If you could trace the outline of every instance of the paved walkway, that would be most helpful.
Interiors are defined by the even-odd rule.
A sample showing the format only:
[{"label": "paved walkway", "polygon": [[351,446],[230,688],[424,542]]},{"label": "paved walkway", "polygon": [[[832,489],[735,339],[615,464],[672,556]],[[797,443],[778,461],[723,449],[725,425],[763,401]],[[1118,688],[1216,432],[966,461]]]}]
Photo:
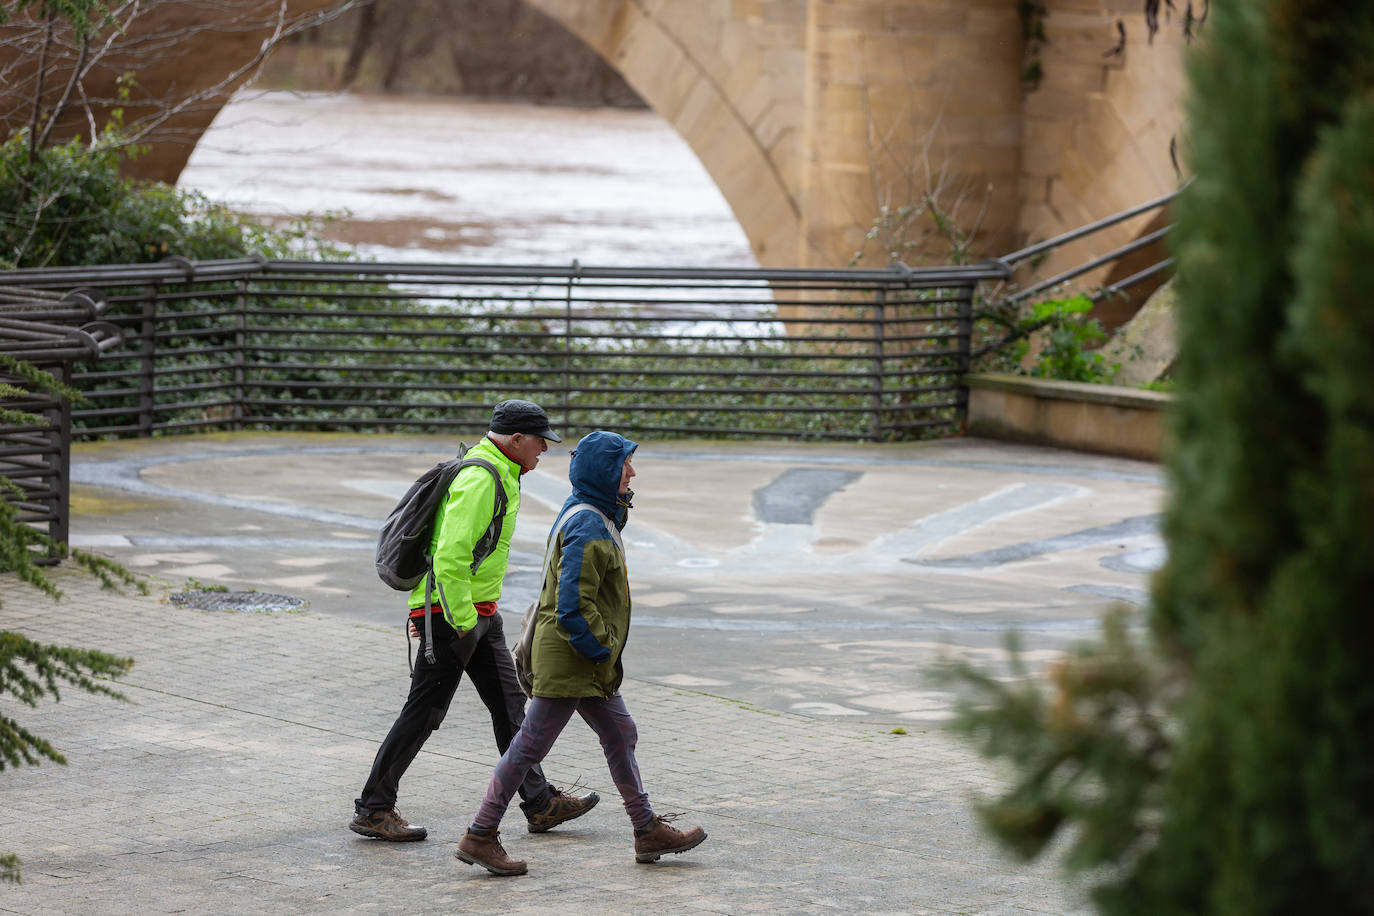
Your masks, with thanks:
[{"label": "paved walkway", "polygon": [[[1159,563],[1160,473],[1148,464],[969,440],[900,447],[816,447],[754,443],[645,445],[637,462],[637,509],[627,533],[636,606],[624,693],[641,726],[640,762],[656,809],[682,811],[711,834],[699,850],[646,867],[634,864],[629,831],[591,731],[571,726],[545,766],[555,784],[589,784],[605,799],[588,817],[535,837],[507,819],[507,849],[532,863],[528,877],[498,880],[451,858],[497,756],[480,705],[467,687],[402,784],[401,811],[432,831],[427,843],[394,845],[359,839],[343,828],[369,762],[405,695],[405,652],[396,597],[371,574],[371,533],[410,479],[452,449],[450,440],[421,437],[242,435],[80,445],[73,463],[73,540],[150,575],[151,596],[109,595],[64,567],[56,575],[68,598],[58,606],[0,576],[0,628],[134,656],[138,664],[123,682],[129,705],[74,692],[15,716],[66,752],[71,765],[4,770],[0,850],[21,854],[25,884],[0,888],[0,911],[34,913],[343,911],[1051,913],[1085,909],[1052,864],[1011,863],[977,832],[969,800],[1000,785],[997,772],[941,727],[952,698],[925,673],[941,653],[999,660],[1006,631],[1022,631],[1031,661],[1043,662],[1091,631],[1108,598],[1142,602],[1148,572]],[[522,608],[534,588],[542,536],[566,490],[566,451],[558,451],[528,478],[504,607]],[[305,599],[306,610],[242,613],[177,608],[166,599],[198,582]]]}]

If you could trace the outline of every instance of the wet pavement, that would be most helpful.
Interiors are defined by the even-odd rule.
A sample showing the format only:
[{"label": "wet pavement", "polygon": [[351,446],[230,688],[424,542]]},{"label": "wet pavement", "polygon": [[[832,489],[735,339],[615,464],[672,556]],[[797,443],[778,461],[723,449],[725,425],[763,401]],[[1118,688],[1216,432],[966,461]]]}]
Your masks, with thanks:
[{"label": "wet pavement", "polygon": [[[626,532],[635,608],[631,673],[668,685],[709,688],[779,711],[911,721],[942,718],[949,703],[922,675],[922,667],[945,649],[998,657],[1009,629],[1020,632],[1033,659],[1094,631],[1102,609],[1113,600],[1142,604],[1148,574],[1163,559],[1156,518],[1162,494],[1158,468],[1150,464],[968,440],[919,446],[855,447],[646,443],[637,457],[636,508]],[[374,574],[372,556],[376,527],[416,476],[451,453],[452,439],[322,435],[200,437],[80,446],[74,464],[73,542],[179,585],[185,580],[289,594],[309,601],[314,612],[384,625],[397,624],[400,601]],[[556,449],[526,478],[503,607],[518,613],[533,596],[546,533],[567,494],[567,449]],[[865,661],[862,677],[851,669],[855,654]]]},{"label": "wet pavement", "polygon": [[[450,857],[496,757],[480,705],[467,687],[402,784],[401,811],[432,829],[430,842],[399,847],[359,840],[343,828],[362,777],[406,690],[403,599],[375,579],[371,557],[376,527],[415,476],[454,451],[451,438],[330,434],[224,434],[76,446],[71,540],[149,576],[151,596],[109,596],[65,569],[58,572],[69,599],[59,607],[0,577],[3,628],[134,655],[129,707],[66,690],[62,702],[19,717],[66,751],[72,765],[0,772],[11,816],[0,827],[0,850],[20,853],[27,883],[0,896],[0,912],[428,910],[540,911],[1062,913],[1082,908],[1051,864],[1013,864],[975,830],[969,800],[1000,785],[997,772],[941,727],[953,699],[929,674],[937,658],[962,655],[1002,664],[1007,633],[1018,631],[1030,663],[1040,665],[1096,630],[1101,612],[1116,600],[1138,607],[1163,551],[1156,526],[1165,491],[1157,465],[972,439],[897,446],[815,446],[790,443],[644,443],[636,459],[636,507],[625,533],[635,607],[623,691],[641,726],[640,763],[658,809],[683,810],[712,835],[700,849],[663,866],[634,866],[626,827],[591,733],[571,726],[545,766],[556,784],[581,779],[607,800],[583,820],[535,838],[507,819],[507,849],[532,861],[528,879],[490,881]],[[567,450],[555,448],[526,479],[503,605],[510,621],[533,595],[544,536],[566,494]],[[178,607],[167,598],[207,585],[303,600],[305,609],[237,613]]]}]

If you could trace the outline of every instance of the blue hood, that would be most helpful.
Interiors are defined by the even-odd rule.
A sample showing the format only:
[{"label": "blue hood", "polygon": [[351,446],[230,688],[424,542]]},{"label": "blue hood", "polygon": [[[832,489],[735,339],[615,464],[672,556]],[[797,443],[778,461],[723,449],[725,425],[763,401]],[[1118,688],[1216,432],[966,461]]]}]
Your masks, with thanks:
[{"label": "blue hood", "polygon": [[604,431],[596,431],[587,435],[577,444],[570,463],[569,478],[572,485],[572,494],[564,507],[581,502],[591,503],[620,526],[624,525],[623,513],[617,499],[623,465],[638,447],[637,443],[615,433]]}]

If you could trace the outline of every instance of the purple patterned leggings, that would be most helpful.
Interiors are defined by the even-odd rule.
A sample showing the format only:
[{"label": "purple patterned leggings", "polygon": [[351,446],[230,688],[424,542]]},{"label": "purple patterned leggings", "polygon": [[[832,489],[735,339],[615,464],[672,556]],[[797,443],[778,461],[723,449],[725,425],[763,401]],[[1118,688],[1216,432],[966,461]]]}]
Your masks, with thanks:
[{"label": "purple patterned leggings", "polygon": [[613,780],[622,797],[624,807],[635,829],[648,828],[653,817],[634,754],[637,738],[637,728],[621,696],[617,694],[610,698],[531,698],[523,723],[493,772],[485,795],[472,826],[485,831],[497,827],[528,770],[542,761],[576,710],[598,736]]}]

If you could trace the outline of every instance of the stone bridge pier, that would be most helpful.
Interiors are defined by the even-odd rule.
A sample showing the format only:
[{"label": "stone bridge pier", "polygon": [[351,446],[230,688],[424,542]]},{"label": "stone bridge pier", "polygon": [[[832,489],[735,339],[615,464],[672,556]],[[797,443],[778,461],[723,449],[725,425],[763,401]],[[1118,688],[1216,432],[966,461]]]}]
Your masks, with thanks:
[{"label": "stone bridge pier", "polygon": [[[1001,254],[1170,191],[1180,183],[1172,152],[1180,121],[1182,29],[1167,22],[1150,42],[1140,0],[1043,0],[1043,14],[1023,13],[1015,0],[527,0],[601,54],[690,145],[724,194],[763,266],[842,267],[862,248],[864,265],[883,266],[889,249],[905,240],[916,244],[900,251],[906,263],[945,262],[951,249],[930,221],[866,242],[865,235],[885,211],[932,202],[961,230],[973,233],[971,257]],[[279,6],[254,0],[233,4],[191,0],[155,7],[137,27],[166,32],[167,19],[200,20],[214,28],[186,31],[171,48],[139,69],[139,93],[171,102],[222,80],[230,91],[246,77],[233,75],[251,61],[268,29],[221,28],[217,20],[249,21],[249,13]],[[190,106],[167,125],[177,137],[133,165],[142,175],[173,181],[224,99],[223,95]],[[338,0],[290,0],[292,14],[327,12]],[[1148,230],[1140,222],[1121,225],[1109,241],[1118,245]],[[1084,259],[1073,247],[1055,256],[1063,264]],[[1033,60],[1043,75],[1033,86],[1023,76]],[[48,81],[60,89],[60,71]]]}]

